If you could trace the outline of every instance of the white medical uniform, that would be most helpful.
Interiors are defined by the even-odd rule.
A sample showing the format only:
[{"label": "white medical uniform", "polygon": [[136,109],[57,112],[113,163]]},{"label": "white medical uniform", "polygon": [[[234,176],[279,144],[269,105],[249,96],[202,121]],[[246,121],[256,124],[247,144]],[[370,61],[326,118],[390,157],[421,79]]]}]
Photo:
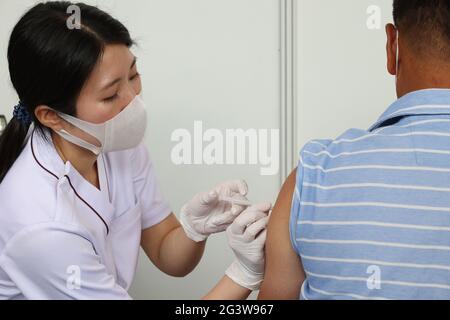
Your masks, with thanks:
[{"label": "white medical uniform", "polygon": [[0,185],[0,299],[131,299],[127,292],[132,282],[136,269],[140,245],[141,231],[157,224],[169,216],[171,210],[158,189],[154,169],[146,147],[142,144],[133,149],[100,155],[97,161],[101,191],[83,178],[68,161],[65,165],[55,150],[50,134],[46,132],[47,142],[36,129],[22,152]]}]

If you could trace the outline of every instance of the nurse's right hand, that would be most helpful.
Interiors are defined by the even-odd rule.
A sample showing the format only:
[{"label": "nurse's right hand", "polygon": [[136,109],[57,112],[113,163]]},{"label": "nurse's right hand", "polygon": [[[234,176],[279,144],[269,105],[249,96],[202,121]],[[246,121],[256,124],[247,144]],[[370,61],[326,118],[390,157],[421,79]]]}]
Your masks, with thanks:
[{"label": "nurse's right hand", "polygon": [[227,228],[246,207],[235,205],[231,205],[230,203],[218,200],[221,197],[231,197],[237,199],[246,200],[245,196],[248,191],[247,183],[243,180],[236,180],[222,183],[211,190],[207,192],[198,193],[187,203],[182,207],[180,215],[180,222],[187,236],[195,242],[201,242],[206,240],[209,235],[225,231]]},{"label": "nurse's right hand", "polygon": [[265,255],[264,251],[266,239],[267,230],[266,230],[269,219],[269,212],[272,206],[270,203],[262,203],[264,204],[255,205],[247,209],[227,228],[228,243],[235,253],[236,259],[226,271],[226,275],[236,283],[243,287],[253,290],[258,290],[262,281],[264,276],[265,260]]}]

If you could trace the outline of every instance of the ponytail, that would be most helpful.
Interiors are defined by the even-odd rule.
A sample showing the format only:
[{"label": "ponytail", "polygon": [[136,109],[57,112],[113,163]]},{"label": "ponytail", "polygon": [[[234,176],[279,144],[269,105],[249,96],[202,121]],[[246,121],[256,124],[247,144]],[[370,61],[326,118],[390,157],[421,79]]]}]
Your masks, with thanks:
[{"label": "ponytail", "polygon": [[23,148],[23,144],[29,128],[29,124],[28,126],[23,122],[14,117],[8,124],[2,133],[0,137],[0,184],[20,154]]}]

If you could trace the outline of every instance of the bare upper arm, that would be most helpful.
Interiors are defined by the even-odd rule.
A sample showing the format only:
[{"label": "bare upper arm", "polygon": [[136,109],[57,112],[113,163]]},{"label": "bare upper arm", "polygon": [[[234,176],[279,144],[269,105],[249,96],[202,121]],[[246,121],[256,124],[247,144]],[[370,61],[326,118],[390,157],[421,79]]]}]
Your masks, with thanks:
[{"label": "bare upper arm", "polygon": [[285,182],[280,192],[269,221],[266,248],[266,258],[265,277],[259,294],[258,299],[299,299],[300,289],[305,277],[300,258],[294,250],[291,243],[289,231],[289,225],[292,197],[295,189],[296,177],[296,170],[294,170]]},{"label": "bare upper arm", "polygon": [[141,246],[146,254],[153,263],[161,270],[161,263],[159,257],[160,253],[160,249],[164,239],[170,232],[180,226],[179,222],[172,212],[168,217],[159,223],[149,228],[143,230],[141,236]]}]

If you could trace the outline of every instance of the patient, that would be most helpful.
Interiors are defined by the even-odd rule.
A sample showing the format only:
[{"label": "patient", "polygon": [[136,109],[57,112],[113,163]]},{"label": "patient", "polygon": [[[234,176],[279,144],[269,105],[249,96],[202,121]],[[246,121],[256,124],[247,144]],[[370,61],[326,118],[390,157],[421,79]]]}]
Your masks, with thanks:
[{"label": "patient", "polygon": [[387,24],[387,68],[390,74],[396,75],[398,100],[367,130],[351,129],[335,140],[318,140],[309,142],[301,151],[298,168],[287,179],[280,193],[269,223],[266,247],[266,275],[259,295],[259,299],[450,299],[450,0],[393,0],[395,26]]}]

